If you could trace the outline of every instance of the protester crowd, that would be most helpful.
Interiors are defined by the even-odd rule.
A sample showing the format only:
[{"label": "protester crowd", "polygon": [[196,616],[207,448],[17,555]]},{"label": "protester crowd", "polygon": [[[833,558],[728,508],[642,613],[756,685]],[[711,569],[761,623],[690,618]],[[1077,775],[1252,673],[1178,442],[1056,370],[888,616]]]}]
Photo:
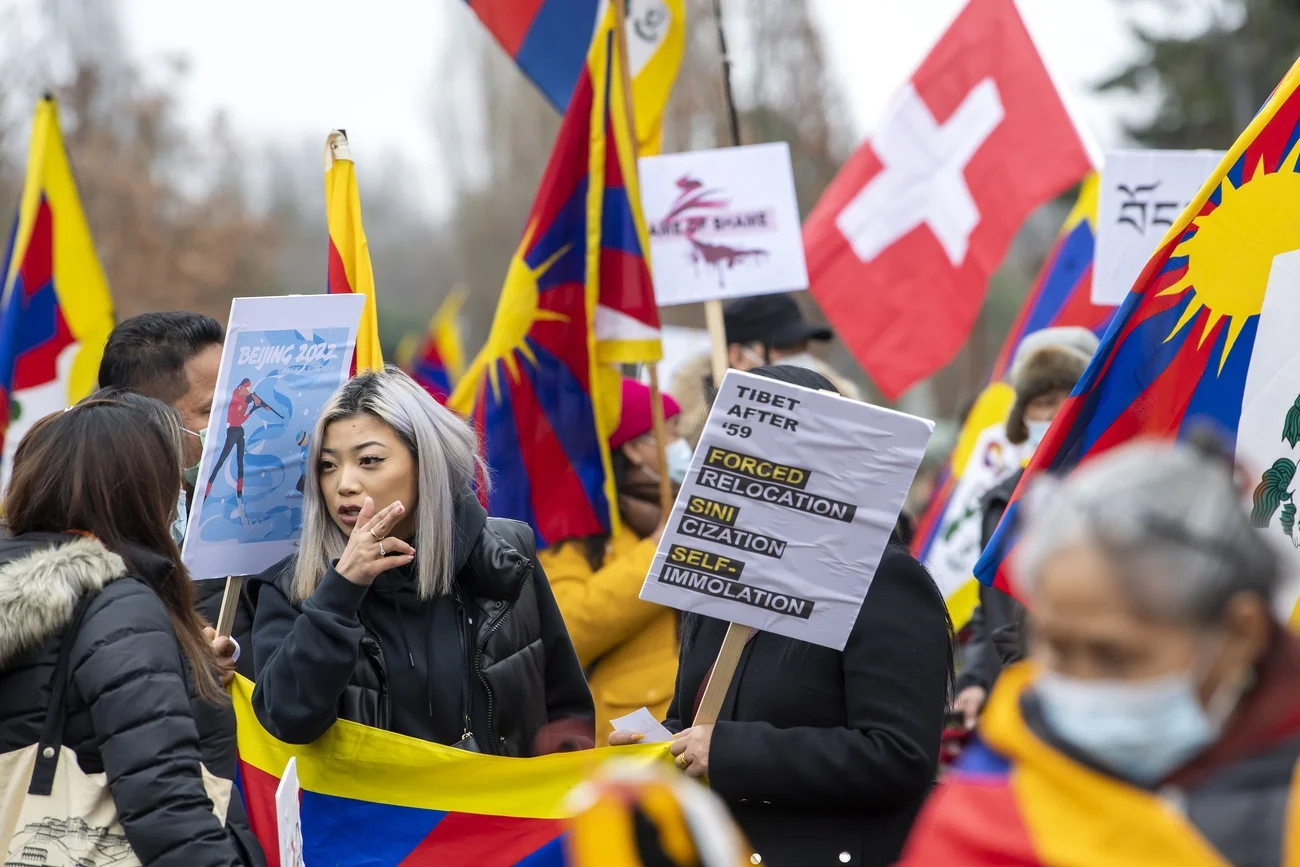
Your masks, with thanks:
[{"label": "protester crowd", "polygon": [[[539,552],[528,525],[488,516],[474,489],[486,476],[472,427],[396,369],[359,374],[332,395],[310,437],[299,553],[246,583],[230,637],[214,634],[224,582],[191,582],[178,552],[215,388],[223,327],[199,314],[159,312],[123,321],[106,344],[98,394],[35,425],[18,447],[4,504],[6,538],[0,542],[0,754],[61,761],[59,774],[104,774],[129,845],[144,865],[265,865],[232,782],[236,770],[235,717],[220,685],[237,671],[253,680],[256,717],[280,741],[309,744],[343,719],[474,752],[520,757],[638,741],[611,721],[644,705],[676,736],[669,751],[685,776],[708,780],[753,848],[752,864],[1034,864],[1044,851],[1074,851],[1073,863],[1106,863],[1106,834],[1139,835],[1153,862],[1279,864],[1294,850],[1291,791],[1300,750],[1300,646],[1272,612],[1283,563],[1251,526],[1231,461],[1208,435],[1195,444],[1132,443],[1061,479],[1034,479],[1015,571],[1032,615],[1001,591],[987,587],[959,648],[941,592],[895,531],[843,652],[751,629],[716,723],[693,724],[728,624],[646,603],[637,597],[666,524],[658,484],[682,482],[715,386],[706,366],[687,365],[662,404],[667,442],[655,439],[650,389],[625,379],[620,424],[610,439],[621,527],[615,535],[560,540]],[[832,334],[803,320],[791,298],[770,295],[729,305],[730,364],[757,375],[826,392],[846,390],[807,349]],[[1009,374],[1016,401],[1006,423],[1007,439],[1031,453],[1097,347],[1086,329],[1047,329],[1024,340]],[[984,525],[988,537],[1021,477],[1017,471],[986,495]],[[954,769],[940,770],[940,739],[955,715],[965,743]],[[670,863],[664,847],[644,863]]]}]

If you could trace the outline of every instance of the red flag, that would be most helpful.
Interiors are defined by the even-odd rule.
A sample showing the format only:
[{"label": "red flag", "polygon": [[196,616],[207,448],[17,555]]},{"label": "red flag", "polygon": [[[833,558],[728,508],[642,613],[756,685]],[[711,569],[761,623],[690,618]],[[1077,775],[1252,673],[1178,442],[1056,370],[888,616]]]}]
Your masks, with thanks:
[{"label": "red flag", "polygon": [[977,317],[991,274],[999,265],[1022,222],[1036,208],[1074,184],[1092,168],[1092,160],[1015,7],[1014,0],[971,0],[893,101],[877,131],[845,164],[804,225],[804,237],[812,292],[844,342],[886,395],[894,398],[950,361],[967,337]]}]

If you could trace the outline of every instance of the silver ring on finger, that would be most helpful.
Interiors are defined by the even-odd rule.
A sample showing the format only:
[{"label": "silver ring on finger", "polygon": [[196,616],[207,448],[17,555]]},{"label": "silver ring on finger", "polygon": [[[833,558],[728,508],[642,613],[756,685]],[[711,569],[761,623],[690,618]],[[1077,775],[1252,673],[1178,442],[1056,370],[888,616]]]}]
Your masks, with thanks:
[{"label": "silver ring on finger", "polygon": [[379,553],[380,551],[381,556],[386,556],[386,552],[383,545],[383,539],[381,538],[378,543]]}]

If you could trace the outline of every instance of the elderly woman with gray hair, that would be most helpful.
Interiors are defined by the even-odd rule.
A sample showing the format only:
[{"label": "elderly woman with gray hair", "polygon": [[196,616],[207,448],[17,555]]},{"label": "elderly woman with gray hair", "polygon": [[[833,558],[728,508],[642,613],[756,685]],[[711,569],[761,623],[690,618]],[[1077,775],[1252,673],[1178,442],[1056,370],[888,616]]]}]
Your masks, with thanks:
[{"label": "elderly woman with gray hair", "polygon": [[1015,576],[1031,613],[1026,643],[1030,659],[1005,670],[988,702],[974,742],[928,804],[917,824],[902,863],[1134,863],[1273,865],[1292,862],[1299,844],[1295,772],[1300,753],[1300,645],[1272,612],[1284,573],[1279,554],[1252,526],[1228,458],[1209,445],[1140,442],[1120,448],[1081,467],[1064,482],[1042,481],[1031,491],[1029,523],[1016,555]]},{"label": "elderly woman with gray hair", "polygon": [[341,718],[472,751],[520,757],[593,744],[594,703],[549,585],[535,556],[533,532],[525,523],[488,517],[471,487],[479,465],[475,432],[402,372],[392,368],[351,378],[326,404],[311,436],[300,552],[253,580],[250,590],[255,606],[253,638],[257,678],[253,701],[259,720],[275,736],[288,743],[312,743]]}]

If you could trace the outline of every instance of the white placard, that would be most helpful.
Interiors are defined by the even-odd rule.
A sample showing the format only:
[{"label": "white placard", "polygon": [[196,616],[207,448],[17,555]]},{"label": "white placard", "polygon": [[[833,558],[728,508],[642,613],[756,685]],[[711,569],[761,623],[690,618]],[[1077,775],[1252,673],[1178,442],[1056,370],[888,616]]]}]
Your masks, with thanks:
[{"label": "white placard", "polygon": [[1121,305],[1166,232],[1194,197],[1222,159],[1225,153],[1216,151],[1119,150],[1106,152],[1101,178],[1095,265],[1091,291],[1093,304],[1107,306]]},{"label": "white placard", "polygon": [[280,867],[304,867],[303,852],[303,838],[301,826],[300,787],[296,765],[296,757],[290,757],[276,790],[275,799],[280,860]]},{"label": "white placard", "polygon": [[314,295],[234,299],[184,544],[183,561],[195,580],[259,574],[296,550],[302,522],[302,496],[308,441],[323,404],[348,378],[365,297],[357,294]]},{"label": "white placard", "polygon": [[727,372],[639,598],[839,650],[843,650],[935,426],[930,420],[733,370]]},{"label": "white placard", "polygon": [[650,233],[651,259],[657,303],[666,306],[805,289],[808,285],[799,214],[788,144],[778,143],[643,157],[639,162],[642,205]]}]

